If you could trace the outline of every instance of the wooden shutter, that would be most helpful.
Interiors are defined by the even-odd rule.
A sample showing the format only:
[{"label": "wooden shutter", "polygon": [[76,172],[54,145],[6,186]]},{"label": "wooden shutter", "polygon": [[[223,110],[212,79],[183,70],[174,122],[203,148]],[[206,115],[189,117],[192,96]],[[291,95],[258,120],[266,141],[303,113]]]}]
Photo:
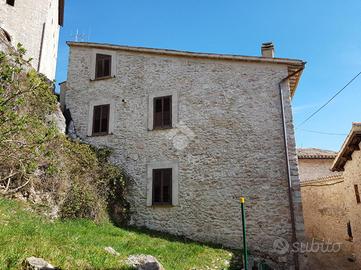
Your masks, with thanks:
[{"label": "wooden shutter", "polygon": [[171,112],[172,108],[172,103],[171,96],[168,96],[163,98],[163,127],[171,127],[172,125],[172,116]]},{"label": "wooden shutter", "polygon": [[153,123],[153,128],[155,129],[170,128],[172,127],[172,100],[171,96],[166,96],[164,97],[160,97],[154,98],[154,105],[153,103],[154,108]]},{"label": "wooden shutter", "polygon": [[161,170],[153,170],[153,204],[159,204],[162,202],[161,195],[161,180]]},{"label": "wooden shutter", "polygon": [[161,204],[172,204],[172,171],[171,167],[166,169],[154,169],[153,172],[153,188],[152,201],[154,205]]},{"label": "wooden shutter", "polygon": [[108,134],[109,130],[109,121],[110,105],[108,104],[106,105],[99,105],[94,107],[93,118],[93,127],[92,134],[95,135],[103,135]]},{"label": "wooden shutter", "polygon": [[162,98],[155,98],[154,101],[154,128],[162,128]]},{"label": "wooden shutter", "polygon": [[98,78],[102,78],[111,76],[111,55],[97,54],[96,55],[96,68],[95,77]]}]

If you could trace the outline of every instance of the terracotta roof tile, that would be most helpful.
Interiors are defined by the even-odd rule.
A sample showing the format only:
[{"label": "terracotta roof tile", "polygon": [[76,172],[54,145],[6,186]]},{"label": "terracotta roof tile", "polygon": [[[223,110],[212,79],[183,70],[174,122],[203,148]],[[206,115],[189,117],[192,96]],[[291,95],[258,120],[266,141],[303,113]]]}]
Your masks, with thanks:
[{"label": "terracotta roof tile", "polygon": [[297,155],[299,159],[332,159],[336,158],[337,154],[337,152],[329,150],[320,149],[314,148],[298,148],[297,151]]}]

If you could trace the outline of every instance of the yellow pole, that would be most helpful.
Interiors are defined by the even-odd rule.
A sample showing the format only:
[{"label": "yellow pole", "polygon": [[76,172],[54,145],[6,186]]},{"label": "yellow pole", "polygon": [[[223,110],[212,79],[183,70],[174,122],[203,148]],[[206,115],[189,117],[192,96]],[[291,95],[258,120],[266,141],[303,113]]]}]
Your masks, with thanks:
[{"label": "yellow pole", "polygon": [[248,270],[248,256],[247,251],[246,234],[246,224],[245,209],[244,205],[245,203],[245,199],[244,197],[240,197],[241,208],[242,214],[242,220],[243,238],[243,252],[244,266],[244,270]]}]

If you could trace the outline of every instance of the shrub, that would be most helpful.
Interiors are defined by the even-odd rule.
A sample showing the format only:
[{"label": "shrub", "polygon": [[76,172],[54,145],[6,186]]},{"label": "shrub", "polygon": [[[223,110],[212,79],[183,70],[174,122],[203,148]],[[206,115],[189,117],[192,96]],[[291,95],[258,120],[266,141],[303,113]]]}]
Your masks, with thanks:
[{"label": "shrub", "polygon": [[47,117],[57,109],[56,97],[53,93],[53,83],[30,67],[29,61],[23,59],[25,50],[19,45],[14,52],[8,53],[0,52],[0,194],[7,196],[22,196],[35,202],[40,202],[49,206],[59,206],[61,218],[90,218],[98,221],[105,218],[107,211],[118,224],[125,223],[128,217],[128,204],[125,199],[126,185],[126,179],[121,169],[107,162],[111,152],[108,148],[95,149],[86,144],[70,140],[58,131],[54,124],[46,122]]}]

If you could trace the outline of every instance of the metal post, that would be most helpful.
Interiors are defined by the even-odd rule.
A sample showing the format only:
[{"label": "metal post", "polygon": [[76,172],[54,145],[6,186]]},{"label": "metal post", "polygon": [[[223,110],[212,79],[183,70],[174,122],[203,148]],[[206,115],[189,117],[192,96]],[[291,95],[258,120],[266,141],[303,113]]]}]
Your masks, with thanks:
[{"label": "metal post", "polygon": [[244,270],[248,270],[248,259],[246,237],[246,225],[245,210],[244,206],[245,202],[245,198],[243,197],[240,198],[242,216],[242,220],[243,238],[243,252]]}]

